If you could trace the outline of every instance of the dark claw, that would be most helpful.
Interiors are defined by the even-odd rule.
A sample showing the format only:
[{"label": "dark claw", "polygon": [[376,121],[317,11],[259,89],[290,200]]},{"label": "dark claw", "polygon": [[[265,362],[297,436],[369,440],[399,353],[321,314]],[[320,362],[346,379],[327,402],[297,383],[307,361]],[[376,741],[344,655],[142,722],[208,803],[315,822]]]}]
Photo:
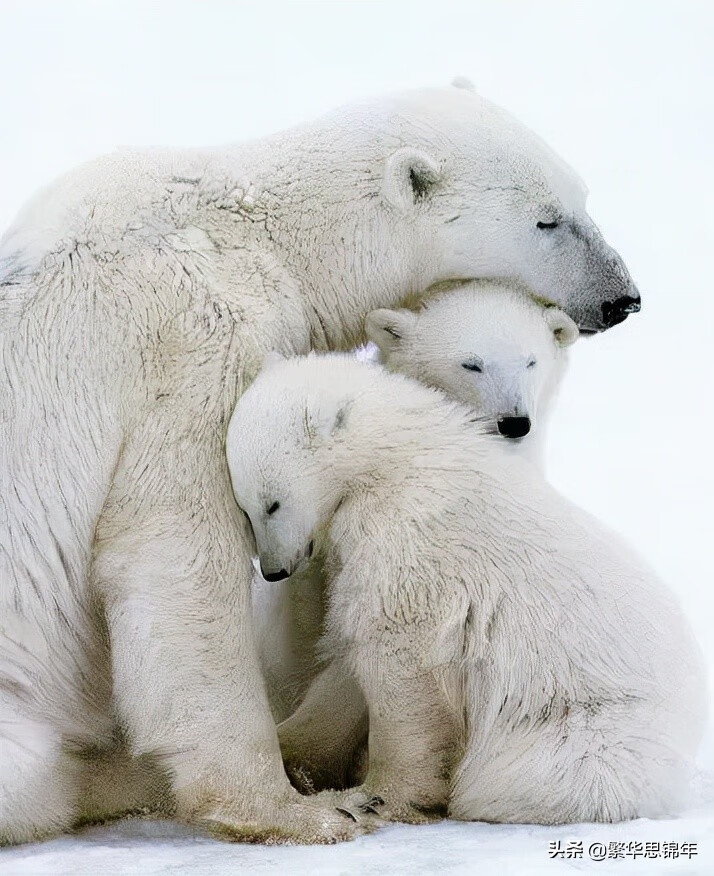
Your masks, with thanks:
[{"label": "dark claw", "polygon": [[361,811],[372,814],[377,815],[379,814],[377,810],[372,806],[368,802],[360,806]]},{"label": "dark claw", "polygon": [[380,796],[376,795],[377,796],[373,796],[369,802],[369,804],[374,805],[384,805],[385,802]]},{"label": "dark claw", "polygon": [[338,812],[339,812],[344,816],[350,819],[354,822],[357,822],[357,819],[353,813],[346,809],[341,807],[336,807]]}]

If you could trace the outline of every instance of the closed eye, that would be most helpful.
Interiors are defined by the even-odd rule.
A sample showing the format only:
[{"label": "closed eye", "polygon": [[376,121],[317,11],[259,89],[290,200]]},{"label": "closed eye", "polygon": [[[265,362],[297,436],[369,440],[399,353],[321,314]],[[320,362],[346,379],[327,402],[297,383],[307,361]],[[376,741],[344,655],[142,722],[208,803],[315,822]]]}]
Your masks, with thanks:
[{"label": "closed eye", "polygon": [[536,364],[536,360],[535,358],[531,358],[528,362],[526,367],[529,368],[533,368]]},{"label": "closed eye", "polygon": [[558,227],[560,223],[559,221],[553,221],[547,222],[537,221],[536,225],[538,229],[554,229]]},{"label": "closed eye", "polygon": [[278,501],[274,501],[266,510],[267,516],[271,516],[279,509],[280,505]]},{"label": "closed eye", "polygon": [[469,360],[462,363],[462,367],[466,370],[479,373],[483,373],[483,362],[476,360]]}]

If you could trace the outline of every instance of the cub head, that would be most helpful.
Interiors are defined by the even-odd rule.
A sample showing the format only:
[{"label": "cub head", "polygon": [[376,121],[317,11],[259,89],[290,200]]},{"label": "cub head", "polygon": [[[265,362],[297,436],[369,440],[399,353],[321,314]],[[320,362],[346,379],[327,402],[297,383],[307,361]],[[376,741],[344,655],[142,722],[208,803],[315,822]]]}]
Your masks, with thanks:
[{"label": "cub head", "polygon": [[269,581],[278,581],[290,576],[313,552],[315,535],[329,519],[340,499],[342,483],[338,447],[348,416],[349,400],[339,379],[335,380],[335,369],[339,372],[339,360],[330,368],[320,367],[319,357],[314,356],[285,360],[271,353],[261,373],[239,400],[229,424],[226,451],[236,501],[248,518],[254,534],[263,578]]},{"label": "cub head", "polygon": [[379,348],[382,362],[389,370],[403,373],[440,390],[474,409],[488,424],[493,432],[513,440],[523,438],[536,428],[539,409],[547,396],[555,391],[562,372],[563,350],[578,338],[578,327],[564,312],[556,308],[541,308],[523,290],[493,282],[481,282],[463,286],[427,303],[422,311],[396,310],[378,310],[370,313],[365,324],[368,337]]}]

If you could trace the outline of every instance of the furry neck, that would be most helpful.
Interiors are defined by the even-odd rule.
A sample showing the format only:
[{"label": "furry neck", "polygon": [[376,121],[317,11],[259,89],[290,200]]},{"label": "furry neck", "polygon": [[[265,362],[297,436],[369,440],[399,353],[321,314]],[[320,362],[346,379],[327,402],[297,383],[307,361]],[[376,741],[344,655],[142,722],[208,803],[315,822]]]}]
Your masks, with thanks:
[{"label": "furry neck", "polygon": [[364,320],[367,313],[377,307],[398,306],[410,297],[419,296],[432,284],[436,268],[424,243],[417,240],[405,220],[393,213],[382,197],[384,147],[371,133],[338,126],[334,131],[315,125],[286,132],[269,140],[236,148],[233,158],[236,172],[249,178],[247,208],[251,221],[263,227],[277,258],[295,284],[304,315],[309,324],[313,350],[347,350],[364,341]]}]

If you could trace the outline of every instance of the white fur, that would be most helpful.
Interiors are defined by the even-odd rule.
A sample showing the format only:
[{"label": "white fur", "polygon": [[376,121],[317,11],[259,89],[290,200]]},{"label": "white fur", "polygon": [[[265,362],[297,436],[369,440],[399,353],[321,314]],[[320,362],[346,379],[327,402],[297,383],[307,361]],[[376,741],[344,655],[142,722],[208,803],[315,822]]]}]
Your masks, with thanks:
[{"label": "white fur", "polygon": [[[521,440],[502,439],[503,449],[526,457],[543,469],[548,420],[567,366],[567,348],[578,336],[577,327],[560,309],[539,306],[521,289],[502,282],[478,280],[429,299],[419,311],[382,309],[372,312],[366,320],[366,334],[378,348],[382,362],[389,370],[406,374],[471,407],[487,430],[497,433],[499,418],[515,414],[531,418],[531,432]],[[259,653],[274,718],[280,723],[295,711],[321,666],[315,650],[323,626],[325,583],[320,557],[284,582],[268,583],[257,573],[253,580],[253,609]],[[342,751],[335,751],[337,766],[329,767],[324,750],[314,753],[328,784],[346,780]],[[288,748],[286,737],[301,719],[298,714],[279,731]],[[465,370],[462,363],[477,359],[482,364],[482,373]]]},{"label": "white fur", "polygon": [[[66,175],[29,204],[0,243],[0,355],[2,359],[0,536],[0,840],[22,841],[67,827],[80,812],[84,766],[71,753],[117,749],[117,724],[134,755],[153,759],[172,779],[171,809],[181,818],[217,821],[244,836],[320,841],[351,835],[355,829],[324,800],[303,800],[288,786],[259,671],[250,616],[251,537],[232,500],[223,446],[227,417],[268,349],[287,353],[351,346],[362,337],[364,316],[372,309],[392,306],[440,281],[494,274],[518,277],[568,309],[577,320],[598,327],[602,303],[632,288],[630,278],[585,214],[585,190],[571,171],[528,130],[469,90],[453,88],[428,90],[363,102],[264,140],[216,150],[139,150],[103,157]],[[536,221],[551,213],[564,216],[557,236],[535,229]]]},{"label": "white fur", "polygon": [[[270,366],[239,401],[229,427],[227,451],[236,499],[250,517],[263,567],[296,570],[304,560],[306,544],[325,530],[330,588],[324,649],[357,680],[369,707],[369,771],[354,800],[385,799],[384,815],[415,821],[448,805],[454,817],[492,821],[552,823],[665,816],[681,806],[701,731],[705,697],[699,653],[677,603],[645,565],[612,533],[552,489],[535,467],[501,450],[501,442],[476,430],[470,410],[407,378],[345,356],[310,356]],[[332,696],[322,707],[327,749],[344,713]],[[320,678],[316,683],[323,695],[342,690]],[[280,509],[268,515],[265,508],[277,500]]]}]

